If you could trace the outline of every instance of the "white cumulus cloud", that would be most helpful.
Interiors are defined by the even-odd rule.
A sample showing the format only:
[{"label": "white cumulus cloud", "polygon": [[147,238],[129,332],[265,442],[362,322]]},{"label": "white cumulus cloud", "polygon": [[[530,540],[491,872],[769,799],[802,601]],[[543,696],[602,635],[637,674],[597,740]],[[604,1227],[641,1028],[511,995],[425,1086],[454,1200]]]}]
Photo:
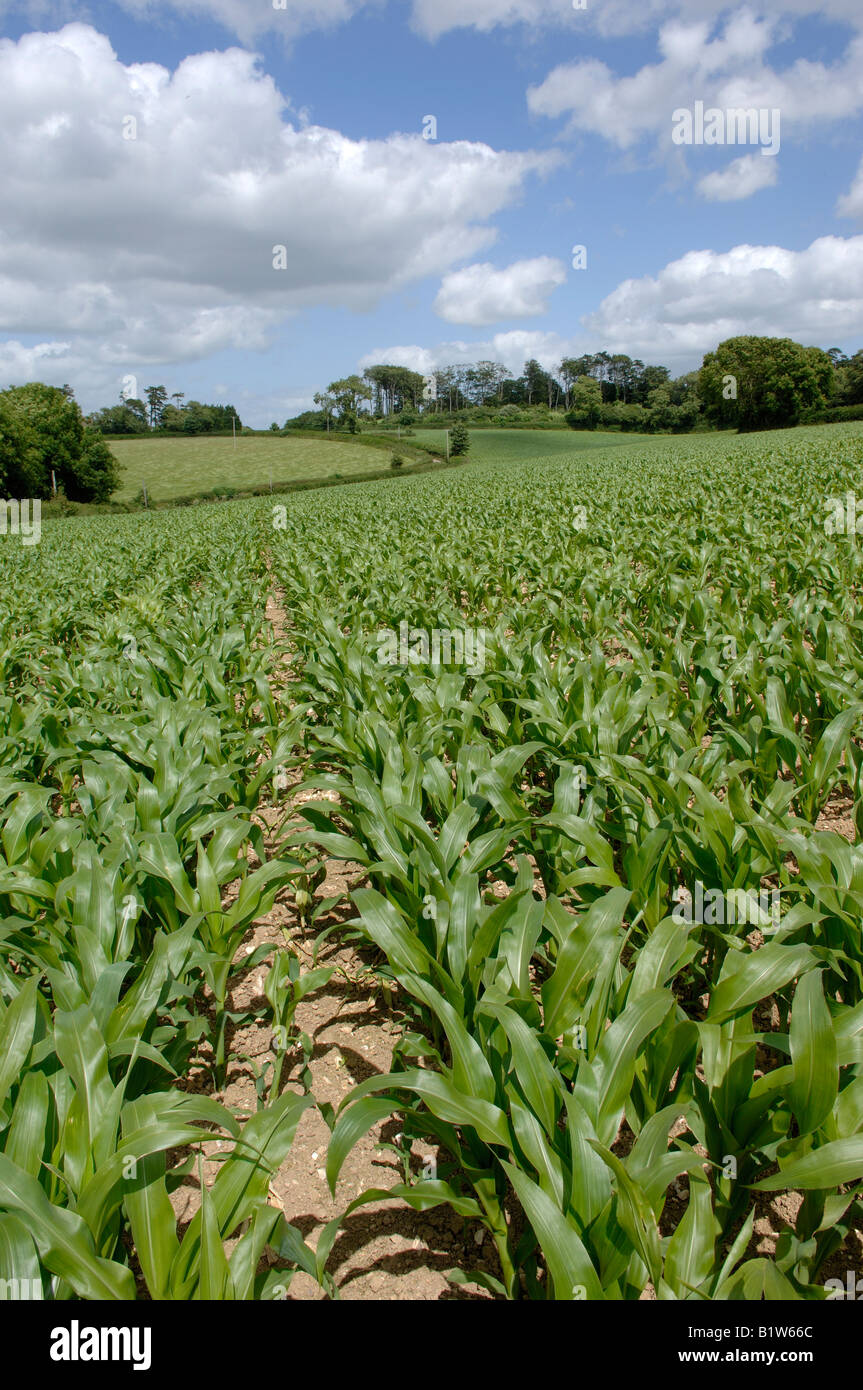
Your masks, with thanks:
[{"label": "white cumulus cloud", "polygon": [[501,270],[488,263],[479,263],[451,273],[444,277],[434,305],[436,313],[447,322],[481,326],[507,319],[533,317],[546,312],[551,292],[565,282],[566,272],[563,262],[551,257],[544,256],[516,262]]},{"label": "white cumulus cloud", "polygon": [[703,177],[697,184],[697,190],[707,201],[736,201],[745,199],[765,188],[775,186],[778,179],[776,159],[766,159],[756,154],[740,157],[722,170],[715,171]]},{"label": "white cumulus cloud", "polygon": [[238,48],[189,56],[173,71],[154,63],[124,65],[97,29],[77,22],[59,31],[0,41],[0,187],[0,333],[68,343],[69,360],[87,361],[100,383],[143,365],[197,359],[225,348],[266,348],[277,326],[299,310],[321,304],[364,311],[407,284],[438,275],[491,245],[497,235],[489,219],[520,197],[526,179],[555,163],[548,155],[500,152],[477,142],[425,142],[419,134],[356,141],[332,129],[291,120],[290,106],[253,54]]},{"label": "white cumulus cloud", "polygon": [[782,34],[774,19],[760,17],[745,9],[732,14],[716,34],[710,22],[669,21],[660,28],[658,38],[660,61],[644,65],[632,75],[619,76],[605,63],[593,58],[558,65],[542,83],[528,89],[528,107],[534,114],[554,119],[565,117],[572,134],[593,133],[626,151],[648,137],[666,151],[672,150],[673,111],[693,108],[695,100],[724,111],[755,108],[781,112],[781,129],[843,121],[863,112],[863,35],[850,40],[842,57],[832,64],[801,58],[782,71],[772,69],[765,57]]},{"label": "white cumulus cloud", "polygon": [[859,334],[863,323],[863,235],[848,239],[826,235],[799,252],[775,246],[740,245],[727,252],[693,251],[665,266],[657,275],[623,281],[583,322],[592,339],[610,349],[662,361],[701,355],[728,337],[742,335],[789,336],[810,343],[834,342]]}]

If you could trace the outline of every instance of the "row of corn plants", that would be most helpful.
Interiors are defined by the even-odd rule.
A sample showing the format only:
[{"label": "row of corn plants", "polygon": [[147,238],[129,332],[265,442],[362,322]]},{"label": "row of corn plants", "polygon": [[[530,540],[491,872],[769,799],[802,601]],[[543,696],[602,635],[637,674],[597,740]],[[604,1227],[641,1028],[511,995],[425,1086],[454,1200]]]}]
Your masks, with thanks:
[{"label": "row of corn plants", "polygon": [[[251,525],[224,537],[214,511],[169,518],[47,524],[37,557],[8,540],[0,560],[12,607],[4,622],[0,736],[0,1274],[4,1297],[112,1299],[247,1299],[280,1296],[297,1267],[314,1274],[313,1254],[270,1196],[270,1184],[287,1154],[310,1095],[275,1086],[254,1114],[239,1117],[216,1099],[228,1076],[231,1028],[244,1020],[229,1004],[240,942],[304,866],[289,855],[269,856],[255,810],[277,767],[288,765],[296,739],[271,687],[272,650],[263,616],[269,578]],[[200,1189],[192,1220],[181,1228],[171,1196],[189,1182]],[[275,1012],[288,959],[277,951],[267,984]],[[211,1071],[210,1095],[186,1084],[193,1066]],[[259,968],[265,948],[241,959],[245,970]]]}]

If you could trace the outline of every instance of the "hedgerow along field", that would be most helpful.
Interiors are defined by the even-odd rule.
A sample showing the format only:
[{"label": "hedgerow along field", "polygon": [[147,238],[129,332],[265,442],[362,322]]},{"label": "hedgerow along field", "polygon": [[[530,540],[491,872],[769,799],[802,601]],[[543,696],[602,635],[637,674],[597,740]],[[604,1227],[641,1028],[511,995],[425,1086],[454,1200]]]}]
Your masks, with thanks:
[{"label": "hedgerow along field", "polygon": [[[250,1299],[280,1296],[298,1268],[338,1297],[331,1256],[343,1217],[383,1192],[342,1193],[343,1213],[310,1246],[269,1192],[307,1108],[311,1040],[296,1031],[297,1003],[325,986],[328,970],[302,971],[292,947],[244,948],[277,896],[293,903],[307,939],[322,919],[321,863],[334,858],[356,866],[358,881],[342,931],[388,980],[398,1032],[390,1073],[372,1075],[320,1111],[331,1132],[325,1166],[333,1194],[352,1148],[380,1120],[394,1117],[404,1180],[382,1191],[417,1212],[447,1206],[495,1249],[494,1269],[451,1272],[503,1300],[825,1299],[827,1279],[858,1263],[863,1169],[863,865],[859,848],[863,670],[857,537],[824,531],[827,501],[861,486],[863,429],[840,427],[759,436],[652,441],[642,447],[428,476],[152,516],[48,522],[39,548],[5,537],[0,557],[9,610],[3,621],[0,980],[0,1266],[62,1298]],[[230,988],[250,969],[263,970],[266,1011],[255,1021],[271,1049],[253,1113],[235,1114],[219,1101],[231,1058]],[[381,661],[382,629],[484,633],[483,659],[473,669]],[[740,919],[716,910],[716,895],[768,890],[780,913]],[[179,1225],[171,1196],[200,1180],[200,1200],[190,1224]],[[286,615],[281,636],[265,619],[273,594]],[[712,903],[704,913],[680,910],[680,890]],[[767,1212],[779,1238],[765,1243],[758,1224]],[[187,1080],[203,1064],[210,1091]]]}]

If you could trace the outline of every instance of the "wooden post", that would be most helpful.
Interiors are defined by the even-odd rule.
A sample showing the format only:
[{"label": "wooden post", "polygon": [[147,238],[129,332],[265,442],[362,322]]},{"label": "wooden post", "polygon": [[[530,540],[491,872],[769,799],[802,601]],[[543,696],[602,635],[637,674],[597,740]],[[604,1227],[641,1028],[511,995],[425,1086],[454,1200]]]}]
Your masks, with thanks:
[{"label": "wooden post", "polygon": [[57,489],[56,478],[54,468],[51,471],[53,496],[57,496]]}]

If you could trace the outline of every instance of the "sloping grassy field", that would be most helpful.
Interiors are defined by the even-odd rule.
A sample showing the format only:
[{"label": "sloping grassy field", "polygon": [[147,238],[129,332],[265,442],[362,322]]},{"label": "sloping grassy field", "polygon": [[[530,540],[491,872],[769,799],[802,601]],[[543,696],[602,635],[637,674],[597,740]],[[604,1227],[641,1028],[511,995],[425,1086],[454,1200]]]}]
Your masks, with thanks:
[{"label": "sloping grassy field", "polygon": [[[265,485],[272,481],[275,487],[294,481],[316,481],[372,473],[389,467],[392,452],[347,441],[307,440],[272,435],[231,438],[151,438],[108,441],[123,470],[121,485],[114,497],[118,501],[130,501],[139,495],[143,483],[152,501],[204,493],[222,485],[240,490]],[[404,471],[409,471],[410,463],[406,458]]]},{"label": "sloping grassy field", "polygon": [[[612,432],[594,432],[567,430],[497,429],[469,429],[470,443],[468,459],[474,462],[513,463],[532,458],[568,456],[585,451],[630,446],[639,441],[644,444],[645,436]],[[416,429],[406,442],[419,445],[444,457],[446,449],[446,433],[440,429]]]}]

